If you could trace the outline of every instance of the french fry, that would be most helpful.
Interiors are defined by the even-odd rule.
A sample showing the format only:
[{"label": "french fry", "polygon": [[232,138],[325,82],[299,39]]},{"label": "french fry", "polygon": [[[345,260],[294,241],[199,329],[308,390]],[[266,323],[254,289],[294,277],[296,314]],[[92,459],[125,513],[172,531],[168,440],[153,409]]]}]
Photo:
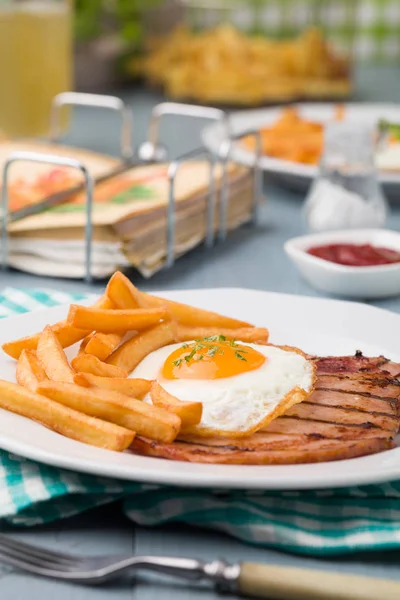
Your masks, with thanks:
[{"label": "french fry", "polygon": [[191,326],[211,327],[220,328],[228,328],[251,327],[249,323],[238,320],[215,313],[176,302],[149,295],[139,291],[139,299],[141,307],[155,308],[165,306],[168,310],[172,319],[174,319],[181,324]]},{"label": "french fry", "polygon": [[94,308],[108,310],[115,308],[115,307],[112,301],[107,295],[108,294],[104,294],[91,306]]},{"label": "french fry", "polygon": [[78,354],[81,354],[85,353],[86,347],[93,336],[94,336],[95,332],[92,332],[83,339],[79,347]]},{"label": "french fry", "polygon": [[37,348],[37,356],[50,380],[73,383],[74,372],[69,363],[62,347],[58,339],[50,327],[48,325],[40,336]]},{"label": "french fry", "polygon": [[180,429],[181,421],[178,416],[160,408],[142,402],[112,391],[95,388],[89,389],[74,385],[51,382],[43,382],[38,388],[38,393],[68,407],[88,415],[109,421],[150,439],[158,441],[170,442],[174,440]]},{"label": "french fry", "polygon": [[[67,321],[60,321],[51,327],[63,348],[69,347],[86,337],[91,332],[89,331],[72,327]],[[14,359],[18,359],[23,349],[30,350],[36,350],[41,333],[39,333],[12,341],[4,343],[2,346],[3,351]],[[93,306],[97,308],[106,309],[110,309],[113,305],[110,299],[104,294]]]},{"label": "french fry", "polygon": [[74,382],[78,385],[86,387],[93,387],[115,391],[136,399],[142,399],[150,390],[151,381],[149,380],[137,378],[117,378],[101,377],[87,373],[79,373],[74,376]]},{"label": "french fry", "polygon": [[[140,308],[136,300],[136,293],[137,291],[135,287],[125,275],[119,271],[116,271],[109,281],[106,290],[106,294],[118,309],[131,309]],[[114,301],[117,300],[117,303]]]},{"label": "french fry", "polygon": [[[65,321],[62,321],[52,326],[52,330],[60,342],[62,347],[67,347],[77,342],[83,338],[88,334],[88,330],[82,330],[71,327],[71,325]],[[3,351],[10,356],[18,360],[22,350],[36,350],[37,348],[39,339],[41,334],[38,333],[31,336],[24,337],[14,341],[4,343],[2,346]]]},{"label": "french fry", "polygon": [[123,369],[129,373],[151,352],[176,341],[176,336],[174,324],[170,322],[164,322],[144,332],[140,333],[124,343],[116,350],[115,350],[106,361],[109,365],[113,365]]},{"label": "french fry", "polygon": [[93,355],[103,361],[119,346],[124,336],[124,333],[111,333],[107,334],[100,332],[95,332],[87,342],[83,350],[85,353]]},{"label": "french fry", "polygon": [[23,350],[18,360],[16,371],[16,377],[17,381],[20,385],[33,392],[35,392],[40,383],[48,379],[45,371],[39,360],[35,351]]},{"label": "french fry", "polygon": [[164,408],[166,410],[179,416],[181,420],[182,427],[197,425],[201,420],[203,407],[201,402],[182,401],[177,398],[166,391],[157,381],[152,381],[150,392],[153,405]]},{"label": "french fry", "polygon": [[265,328],[261,328],[253,327],[232,329],[208,327],[191,327],[178,324],[177,327],[177,334],[178,340],[183,342],[193,340],[219,335],[223,336],[228,340],[233,340],[251,343],[267,343],[269,336],[269,331]]},{"label": "french fry", "polygon": [[[114,284],[112,286],[110,281],[107,290],[107,294],[114,305],[119,308],[131,308],[126,305],[132,302],[132,309],[135,305],[141,308],[156,308],[165,307],[168,309],[170,316],[182,325],[205,327],[228,328],[251,327],[249,323],[223,316],[215,313],[147,294],[140,291],[121,273],[119,272],[113,275]],[[125,286],[124,293],[120,290]]]},{"label": "french fry", "polygon": [[16,384],[0,380],[0,407],[23,416],[39,422],[54,431],[69,438],[91,445],[115,451],[122,451],[129,447],[134,437],[134,433],[127,429],[86,415],[62,405]]},{"label": "french fry", "polygon": [[162,319],[167,316],[167,310],[163,307],[151,309],[139,309],[111,310],[95,309],[78,305],[71,305],[68,317],[68,322],[74,327],[80,328],[85,327],[90,330],[94,330],[106,333],[110,333],[141,330],[146,329],[156,324]]},{"label": "french fry", "polygon": [[113,378],[111,377],[122,378],[126,378],[128,375],[128,371],[117,365],[115,366],[99,360],[97,357],[87,354],[80,354],[70,361],[72,366],[77,372],[89,373],[96,376]]}]

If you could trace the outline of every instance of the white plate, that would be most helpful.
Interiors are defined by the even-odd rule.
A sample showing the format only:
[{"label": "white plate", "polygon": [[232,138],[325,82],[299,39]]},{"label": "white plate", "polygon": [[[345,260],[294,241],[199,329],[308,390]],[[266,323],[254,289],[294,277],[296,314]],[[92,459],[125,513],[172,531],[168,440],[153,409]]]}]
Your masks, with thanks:
[{"label": "white plate", "polygon": [[[272,173],[291,186],[306,188],[317,173],[317,166],[309,165],[263,156],[261,160],[261,168],[267,172]],[[373,126],[381,119],[400,123],[400,107],[394,104],[374,103],[350,103],[345,105],[345,120],[361,123],[367,126]],[[236,112],[230,114],[232,134],[237,134],[250,130],[256,130],[263,126],[271,125],[277,120],[284,107],[279,105],[278,107]],[[332,119],[337,103],[299,103],[294,105],[303,117],[324,123]],[[207,126],[202,133],[202,138],[205,145],[214,152],[218,153],[221,142],[225,139],[226,129],[222,123],[217,123]],[[381,172],[378,178],[391,193],[400,186],[400,173]],[[232,152],[232,157],[239,162],[248,165],[253,163],[254,157],[253,153],[236,144]]]},{"label": "white plate", "polygon": [[[63,437],[25,418],[6,411],[0,411],[0,448],[51,465],[104,476],[155,483],[205,487],[255,489],[302,489],[334,487],[356,484],[381,482],[400,478],[400,448],[363,458],[309,465],[261,466],[209,465],[179,462],[136,456],[128,452],[122,454],[95,448]],[[400,316],[367,305],[241,289],[216,289],[183,291],[166,293],[167,297],[223,313],[244,320],[250,320],[260,326],[267,326],[271,333],[271,341],[280,344],[296,345],[308,352],[323,355],[353,354],[358,348],[368,355],[378,355],[382,353],[396,361],[400,361],[398,341],[400,337]],[[1,320],[0,343],[38,330],[46,324],[65,318],[67,307],[57,307]],[[15,362],[4,355],[0,355],[0,377],[15,382]]]}]

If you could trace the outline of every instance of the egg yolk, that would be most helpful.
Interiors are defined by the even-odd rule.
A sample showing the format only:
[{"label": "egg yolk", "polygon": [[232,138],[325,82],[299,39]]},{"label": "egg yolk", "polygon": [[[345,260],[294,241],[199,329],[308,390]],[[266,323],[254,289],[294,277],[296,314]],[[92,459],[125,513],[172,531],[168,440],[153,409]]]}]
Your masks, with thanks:
[{"label": "egg yolk", "polygon": [[162,376],[166,379],[194,379],[209,380],[230,377],[258,369],[266,360],[265,356],[253,348],[228,340],[223,336],[213,336],[184,345],[171,353],[165,361],[162,370]]}]

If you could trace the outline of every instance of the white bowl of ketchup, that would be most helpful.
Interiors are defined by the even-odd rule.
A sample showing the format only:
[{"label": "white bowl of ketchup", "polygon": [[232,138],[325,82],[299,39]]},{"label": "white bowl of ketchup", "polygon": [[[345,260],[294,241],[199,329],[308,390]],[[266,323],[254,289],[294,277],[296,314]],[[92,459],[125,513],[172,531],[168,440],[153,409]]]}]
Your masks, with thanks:
[{"label": "white bowl of ketchup", "polygon": [[297,267],[306,281],[315,288],[328,293],[345,297],[369,299],[383,298],[400,295],[400,233],[385,229],[353,229],[312,234],[290,239],[285,243],[284,248],[287,254]]}]

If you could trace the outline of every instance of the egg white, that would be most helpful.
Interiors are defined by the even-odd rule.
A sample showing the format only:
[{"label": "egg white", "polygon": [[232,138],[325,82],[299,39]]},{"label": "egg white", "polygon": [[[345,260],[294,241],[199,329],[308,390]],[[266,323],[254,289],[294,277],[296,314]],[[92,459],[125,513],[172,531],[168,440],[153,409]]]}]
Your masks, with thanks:
[{"label": "egg white", "polygon": [[[289,393],[297,388],[305,391],[304,396],[312,390],[314,378],[314,365],[301,354],[272,346],[266,346],[248,343],[243,343],[264,355],[268,359],[258,369],[230,377],[210,380],[196,379],[166,380],[162,375],[162,369],[165,361],[172,352],[183,344],[172,344],[151,353],[132,372],[131,377],[150,379],[156,379],[165,390],[180,400],[201,402],[204,406],[201,422],[192,431],[201,434],[202,430],[222,434],[231,434],[236,432],[242,435],[250,431],[254,431],[258,424],[263,423],[268,415],[274,414]],[[149,397],[144,400],[152,402]]]}]

